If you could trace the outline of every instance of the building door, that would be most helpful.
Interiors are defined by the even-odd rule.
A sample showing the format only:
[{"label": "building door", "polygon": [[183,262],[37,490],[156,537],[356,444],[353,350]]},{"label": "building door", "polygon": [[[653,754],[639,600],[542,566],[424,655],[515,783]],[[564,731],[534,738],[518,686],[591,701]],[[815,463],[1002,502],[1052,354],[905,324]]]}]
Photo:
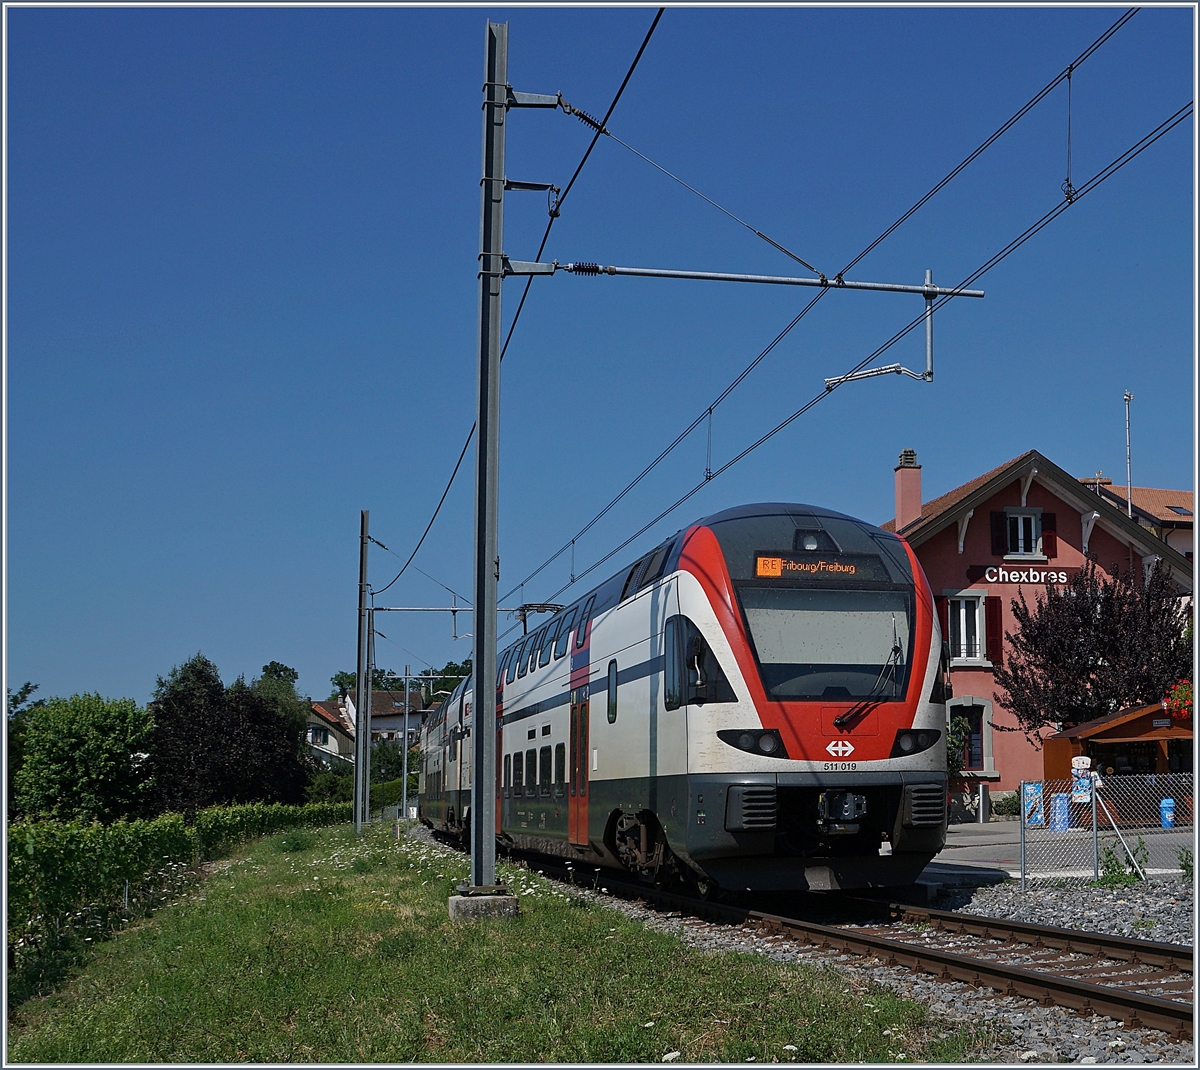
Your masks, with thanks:
[{"label": "building door", "polygon": [[569,842],[576,845],[586,845],[588,841],[588,802],[587,797],[589,753],[589,704],[586,687],[573,690],[570,708],[570,734],[568,816],[568,830]]}]

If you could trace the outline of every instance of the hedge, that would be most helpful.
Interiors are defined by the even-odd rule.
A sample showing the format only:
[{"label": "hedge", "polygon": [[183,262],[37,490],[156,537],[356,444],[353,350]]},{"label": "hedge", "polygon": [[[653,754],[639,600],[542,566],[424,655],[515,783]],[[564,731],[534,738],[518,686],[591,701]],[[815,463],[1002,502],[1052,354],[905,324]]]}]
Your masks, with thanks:
[{"label": "hedge", "polygon": [[137,891],[156,882],[166,874],[221,855],[235,844],[286,828],[324,826],[351,820],[351,804],[322,803],[296,806],[256,804],[200,810],[192,827],[180,815],[170,814],[153,820],[119,821],[107,826],[76,822],[30,821],[12,823],[8,829],[8,940],[10,948],[63,928],[82,912],[112,906],[120,901],[127,881]]}]

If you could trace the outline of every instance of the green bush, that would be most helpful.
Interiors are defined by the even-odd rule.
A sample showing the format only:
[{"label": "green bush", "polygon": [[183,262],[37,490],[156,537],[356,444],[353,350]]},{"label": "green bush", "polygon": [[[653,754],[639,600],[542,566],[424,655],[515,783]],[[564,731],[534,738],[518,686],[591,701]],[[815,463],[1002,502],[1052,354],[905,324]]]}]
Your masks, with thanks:
[{"label": "green bush", "polygon": [[35,947],[51,934],[60,934],[86,913],[106,910],[122,902],[127,880],[134,895],[162,882],[170,874],[220,855],[239,842],[288,829],[321,827],[351,820],[350,805],[330,803],[299,806],[254,804],[246,806],[213,808],[198,813],[194,826],[186,826],[183,816],[171,814],[153,820],[119,821],[107,826],[77,822],[31,821],[15,823],[8,828],[8,940],[10,955]]},{"label": "green bush", "polygon": [[147,814],[148,772],[145,762],[152,722],[149,712],[131,699],[106,700],[98,694],[79,694],[66,698],[54,698],[29,713],[23,739],[24,760],[15,778],[15,804],[21,814],[65,821],[104,822],[143,817]]},{"label": "green bush", "polygon": [[992,798],[991,805],[992,812],[999,816],[1018,816],[1020,812],[1019,796],[1017,791]]}]

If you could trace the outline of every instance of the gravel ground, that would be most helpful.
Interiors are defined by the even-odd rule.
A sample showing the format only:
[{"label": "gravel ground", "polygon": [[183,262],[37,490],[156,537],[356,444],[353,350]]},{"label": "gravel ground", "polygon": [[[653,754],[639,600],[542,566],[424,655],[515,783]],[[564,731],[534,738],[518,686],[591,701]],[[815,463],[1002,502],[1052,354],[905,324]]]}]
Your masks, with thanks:
[{"label": "gravel ground", "polygon": [[[777,961],[830,965],[859,982],[876,981],[929,1006],[932,1013],[949,1024],[988,1025],[999,1039],[993,1048],[975,1053],[979,1062],[1035,1065],[1056,1063],[1197,1064],[1193,1042],[1175,1042],[1166,1034],[1155,1030],[1126,1028],[1121,1022],[1100,1016],[1083,1018],[1064,1008],[1043,1006],[1017,997],[1000,997],[989,989],[975,989],[963,983],[942,981],[854,956],[812,949],[777,935],[759,934],[747,929],[709,923],[580,889],[577,894],[600,901],[656,930],[674,933],[686,944],[713,953],[738,952],[766,955]],[[956,889],[939,897],[938,908],[1191,945],[1193,930],[1193,886],[1180,880],[1157,880],[1118,891],[1092,888],[1085,885],[1033,887],[1021,894],[1018,881],[978,888]],[[412,834],[425,837],[428,831],[414,829]]]},{"label": "gravel ground", "polygon": [[939,897],[938,908],[957,910],[989,916],[1105,933],[1149,940],[1189,945],[1194,943],[1194,885],[1178,879],[1152,879],[1121,889],[1105,889],[1047,881],[1031,881],[1026,892],[1021,892],[1019,880],[977,889],[948,890]]}]

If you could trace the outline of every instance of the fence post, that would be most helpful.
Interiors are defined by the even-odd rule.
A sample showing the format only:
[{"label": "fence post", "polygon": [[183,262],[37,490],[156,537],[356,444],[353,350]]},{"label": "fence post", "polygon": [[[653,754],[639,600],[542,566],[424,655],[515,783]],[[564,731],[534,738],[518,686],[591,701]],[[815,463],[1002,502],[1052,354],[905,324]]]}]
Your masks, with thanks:
[{"label": "fence post", "polygon": [[1025,781],[1021,781],[1018,789],[1020,818],[1020,853],[1021,887],[1023,893],[1026,889],[1026,802]]},{"label": "fence post", "polygon": [[1093,772],[1090,776],[1091,792],[1091,815],[1093,839],[1094,880],[1099,881],[1098,831],[1097,810],[1097,800],[1098,778]]}]

